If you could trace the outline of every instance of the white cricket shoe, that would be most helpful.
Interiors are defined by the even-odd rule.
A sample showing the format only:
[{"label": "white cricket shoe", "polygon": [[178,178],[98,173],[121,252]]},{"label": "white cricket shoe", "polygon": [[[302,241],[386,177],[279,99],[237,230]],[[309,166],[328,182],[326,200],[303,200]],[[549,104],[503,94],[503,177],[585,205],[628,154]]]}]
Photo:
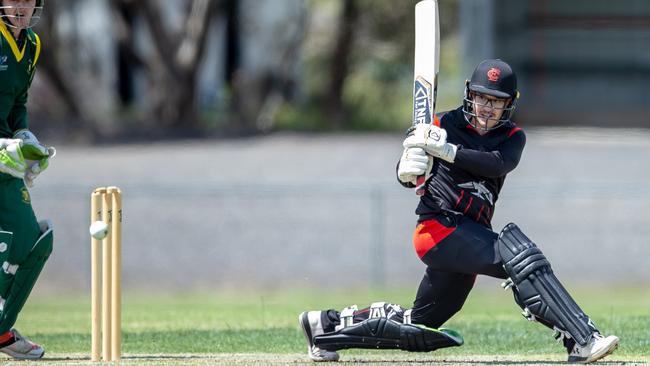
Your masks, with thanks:
[{"label": "white cricket shoe", "polygon": [[44,355],[45,351],[41,346],[32,342],[28,339],[24,337],[15,329],[11,329],[10,331],[13,335],[13,342],[7,345],[0,349],[0,351],[14,358],[23,360],[28,359],[39,359]]},{"label": "white cricket shoe", "polygon": [[334,351],[329,351],[321,349],[313,344],[313,337],[324,333],[321,321],[321,311],[307,311],[299,314],[299,321],[308,344],[308,354],[311,359],[316,362],[334,362],[339,360],[339,354]]},{"label": "white cricket shoe", "polygon": [[619,338],[615,336],[611,336],[605,337],[599,333],[594,333],[591,339],[587,345],[583,347],[576,343],[574,345],[569,352],[568,363],[581,363],[585,364],[593,362],[606,356],[614,352],[614,351],[618,346]]}]

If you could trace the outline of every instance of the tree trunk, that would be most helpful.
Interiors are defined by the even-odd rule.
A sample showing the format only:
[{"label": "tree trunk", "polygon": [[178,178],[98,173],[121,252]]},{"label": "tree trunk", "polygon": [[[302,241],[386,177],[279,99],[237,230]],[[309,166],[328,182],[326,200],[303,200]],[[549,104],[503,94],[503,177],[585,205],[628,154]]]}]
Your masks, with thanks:
[{"label": "tree trunk", "polygon": [[345,120],[345,114],[343,102],[343,93],[345,84],[345,80],[349,71],[350,56],[352,49],[359,12],[357,0],[345,0],[343,6],[340,16],[339,29],[333,51],[330,67],[330,80],[329,87],[326,98],[326,115],[328,116],[330,126],[334,128],[341,128]]},{"label": "tree trunk", "polygon": [[[159,131],[165,130],[167,134],[196,134],[200,127],[197,110],[196,95],[196,81],[199,64],[204,54],[209,24],[220,2],[208,0],[193,0],[189,3],[184,28],[179,32],[170,32],[162,20],[164,2],[153,0],[141,0],[135,1],[122,0],[112,3],[118,18],[118,26],[124,29],[120,38],[121,51],[133,68],[141,66],[148,77],[151,93],[151,114],[147,118]],[[120,10],[122,6],[132,7],[146,24],[153,36],[151,40],[155,53],[155,57],[147,58],[139,57],[139,51],[133,43],[133,30],[129,21],[124,18]]]},{"label": "tree trunk", "polygon": [[75,88],[69,79],[64,76],[65,67],[60,64],[57,52],[65,52],[58,34],[54,28],[54,18],[57,14],[56,4],[48,4],[48,11],[44,13],[42,23],[39,27],[45,30],[38,33],[42,43],[41,54],[38,63],[38,72],[44,75],[55,92],[60,98],[65,107],[66,112],[66,116],[61,123],[64,124],[57,127],[72,134],[81,134],[83,129],[90,130],[93,135],[96,133],[96,127],[90,123],[84,123],[89,121],[89,117],[84,111],[83,105],[83,100],[76,96],[74,92]]}]

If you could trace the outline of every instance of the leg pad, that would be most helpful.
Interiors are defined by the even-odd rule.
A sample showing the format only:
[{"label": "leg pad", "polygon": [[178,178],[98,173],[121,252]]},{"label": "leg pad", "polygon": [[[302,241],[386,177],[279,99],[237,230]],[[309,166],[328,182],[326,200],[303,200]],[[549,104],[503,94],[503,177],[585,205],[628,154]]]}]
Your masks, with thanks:
[{"label": "leg pad", "polygon": [[516,301],[524,310],[524,316],[530,320],[537,320],[546,325],[551,326],[564,335],[574,339],[580,346],[585,346],[597,330],[589,318],[576,303],[554,274],[548,261],[541,251],[516,225],[511,223],[506,226],[500,234],[497,245],[505,270],[510,277],[507,287],[512,287]]},{"label": "leg pad", "polygon": [[353,348],[380,349],[398,349],[416,352],[428,352],[442,348],[463,345],[463,339],[458,333],[447,329],[433,329],[422,326],[401,323],[385,318],[371,318],[356,324],[341,329],[335,332],[325,334],[314,337],[314,343],[317,347],[331,351]]},{"label": "leg pad", "polygon": [[47,226],[32,248],[26,260],[18,266],[10,286],[6,291],[8,292],[1,310],[0,311],[0,335],[12,328],[29,295],[53,249],[53,232],[51,227]]}]

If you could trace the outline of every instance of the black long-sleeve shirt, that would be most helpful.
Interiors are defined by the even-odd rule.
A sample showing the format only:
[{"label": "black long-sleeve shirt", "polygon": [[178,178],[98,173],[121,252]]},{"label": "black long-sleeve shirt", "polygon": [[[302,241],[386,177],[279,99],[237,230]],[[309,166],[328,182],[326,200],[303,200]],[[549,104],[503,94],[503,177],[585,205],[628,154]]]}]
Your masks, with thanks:
[{"label": "black long-sleeve shirt", "polygon": [[[507,174],[518,165],[526,140],[525,133],[512,122],[506,123],[484,135],[478,134],[464,119],[462,107],[448,112],[444,112],[437,115],[440,125],[447,133],[447,141],[458,146],[454,164],[436,158],[431,175],[426,184],[426,190],[416,210],[420,221],[429,220],[444,210],[462,214],[490,228],[495,204]],[[413,185],[401,183],[408,188]]]}]

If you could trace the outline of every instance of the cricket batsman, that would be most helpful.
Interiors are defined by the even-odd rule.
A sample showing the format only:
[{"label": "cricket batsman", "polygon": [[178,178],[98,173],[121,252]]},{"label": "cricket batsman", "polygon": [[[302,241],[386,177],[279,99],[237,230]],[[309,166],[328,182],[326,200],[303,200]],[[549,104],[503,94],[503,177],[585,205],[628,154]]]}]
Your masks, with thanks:
[{"label": "cricket batsman", "polygon": [[45,263],[52,252],[53,242],[53,230],[48,220],[38,222],[31,206],[30,196],[27,186],[32,186],[38,174],[48,167],[49,159],[56,153],[53,148],[42,145],[28,128],[26,105],[29,88],[33,79],[41,47],[39,38],[30,27],[39,19],[43,9],[43,0],[0,0],[0,118],[0,266],[0,351],[16,359],[37,359],[43,357],[44,349],[23,336],[13,327]]},{"label": "cricket batsman", "polygon": [[421,123],[410,129],[403,143],[404,150],[397,167],[397,179],[404,187],[415,188],[419,176],[426,176],[426,189],[417,207],[418,222],[413,237],[414,249],[426,268],[411,309],[404,309],[399,305],[380,302],[363,309],[353,306],[341,310],[307,311],[300,314],[299,321],[307,340],[309,357],[315,361],[336,361],[339,357],[337,350],[351,348],[388,348],[423,352],[463,344],[463,338],[455,331],[440,327],[462,308],[479,274],[504,279],[504,288],[513,290],[515,302],[522,308],[524,317],[554,330],[556,339],[566,348],[569,363],[591,363],[612,353],[618,345],[619,337],[602,335],[593,322],[576,303],[554,274],[549,262],[540,249],[517,225],[510,223],[497,233],[492,230],[491,219],[507,174],[515,169],[519,163],[526,140],[524,131],[511,120],[519,96],[515,74],[506,62],[494,58],[480,63],[466,83],[462,105],[454,110],[437,114],[433,124]]}]

